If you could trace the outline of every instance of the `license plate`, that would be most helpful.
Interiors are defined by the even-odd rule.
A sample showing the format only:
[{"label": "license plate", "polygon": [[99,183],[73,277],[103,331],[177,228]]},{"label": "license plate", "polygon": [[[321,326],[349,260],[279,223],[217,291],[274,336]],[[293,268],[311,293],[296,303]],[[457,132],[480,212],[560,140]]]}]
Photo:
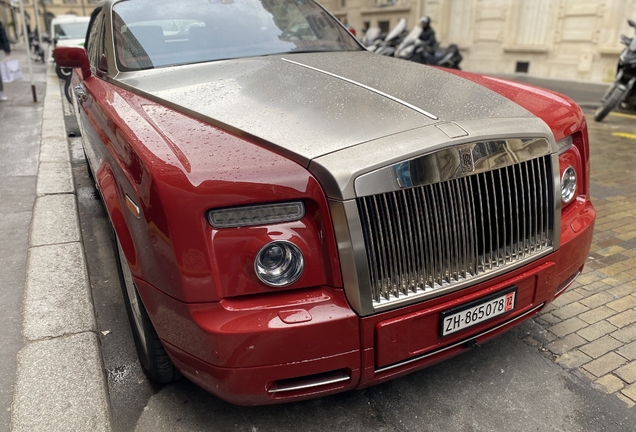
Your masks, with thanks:
[{"label": "license plate", "polygon": [[517,287],[515,286],[506,290],[459,307],[441,313],[441,336],[444,337],[473,326],[498,316],[508,313],[516,308],[516,301]]}]

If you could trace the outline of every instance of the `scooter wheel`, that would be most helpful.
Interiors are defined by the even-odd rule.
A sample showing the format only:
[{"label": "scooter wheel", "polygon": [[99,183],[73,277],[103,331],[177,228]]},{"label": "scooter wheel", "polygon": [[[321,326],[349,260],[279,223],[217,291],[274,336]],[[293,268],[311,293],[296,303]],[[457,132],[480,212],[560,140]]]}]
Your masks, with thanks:
[{"label": "scooter wheel", "polygon": [[72,72],[72,68],[62,68],[56,65],[55,69],[57,76],[61,79],[66,79],[71,76]]},{"label": "scooter wheel", "polygon": [[614,108],[616,108],[623,99],[627,90],[624,86],[614,83],[608,91],[603,99],[602,104],[596,111],[594,115],[595,121],[599,122],[603,120]]},{"label": "scooter wheel", "polygon": [[67,100],[71,105],[73,104],[72,100],[71,87],[71,76],[69,76],[69,77],[65,79],[64,90],[64,94]]}]

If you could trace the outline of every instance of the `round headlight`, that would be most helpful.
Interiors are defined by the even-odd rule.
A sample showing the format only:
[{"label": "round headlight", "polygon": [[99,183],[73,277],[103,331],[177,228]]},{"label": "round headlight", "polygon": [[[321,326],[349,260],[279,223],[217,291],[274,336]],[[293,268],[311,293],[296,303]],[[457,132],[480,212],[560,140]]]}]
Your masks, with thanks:
[{"label": "round headlight", "polygon": [[570,165],[564,172],[561,179],[561,194],[562,202],[565,204],[569,203],[574,197],[576,192],[577,184],[577,178],[575,169]]},{"label": "round headlight", "polygon": [[291,243],[286,241],[275,241],[267,244],[260,250],[256,257],[254,265],[256,273],[259,279],[266,284],[271,286],[280,287],[289,285],[298,280],[304,268],[304,258],[302,253],[298,247]]}]

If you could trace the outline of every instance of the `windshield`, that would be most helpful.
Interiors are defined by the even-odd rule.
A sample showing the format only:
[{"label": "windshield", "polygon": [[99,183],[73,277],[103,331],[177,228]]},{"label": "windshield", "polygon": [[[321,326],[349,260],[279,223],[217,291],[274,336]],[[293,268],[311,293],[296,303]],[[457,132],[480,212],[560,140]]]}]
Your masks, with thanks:
[{"label": "windshield", "polygon": [[295,52],[349,51],[361,49],[351,34],[312,0],[179,0],[127,0],[113,5],[113,22],[117,62],[122,71],[146,69],[163,66],[210,61],[215,60]]},{"label": "windshield", "polygon": [[58,40],[73,39],[84,39],[86,36],[87,28],[89,23],[88,20],[84,22],[70,22],[64,23],[54,24],[54,38]]}]

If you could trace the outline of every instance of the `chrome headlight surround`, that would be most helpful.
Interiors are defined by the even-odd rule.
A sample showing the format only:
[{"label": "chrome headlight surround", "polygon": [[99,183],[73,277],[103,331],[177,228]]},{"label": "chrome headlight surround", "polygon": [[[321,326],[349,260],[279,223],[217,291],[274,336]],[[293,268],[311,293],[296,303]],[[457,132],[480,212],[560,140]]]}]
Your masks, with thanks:
[{"label": "chrome headlight surround", "polygon": [[568,166],[564,171],[561,177],[561,199],[563,204],[567,204],[571,202],[574,197],[575,197],[577,188],[577,177],[576,170],[572,166]]},{"label": "chrome headlight surround", "polygon": [[557,145],[558,154],[560,155],[564,153],[570,149],[573,145],[573,139],[571,135],[562,139],[556,143]]},{"label": "chrome headlight surround", "polygon": [[297,281],[300,277],[304,269],[304,257],[300,249],[295,245],[288,241],[272,241],[261,248],[256,257],[254,263],[255,273],[260,280],[267,285],[275,287],[282,287],[290,285]]}]

